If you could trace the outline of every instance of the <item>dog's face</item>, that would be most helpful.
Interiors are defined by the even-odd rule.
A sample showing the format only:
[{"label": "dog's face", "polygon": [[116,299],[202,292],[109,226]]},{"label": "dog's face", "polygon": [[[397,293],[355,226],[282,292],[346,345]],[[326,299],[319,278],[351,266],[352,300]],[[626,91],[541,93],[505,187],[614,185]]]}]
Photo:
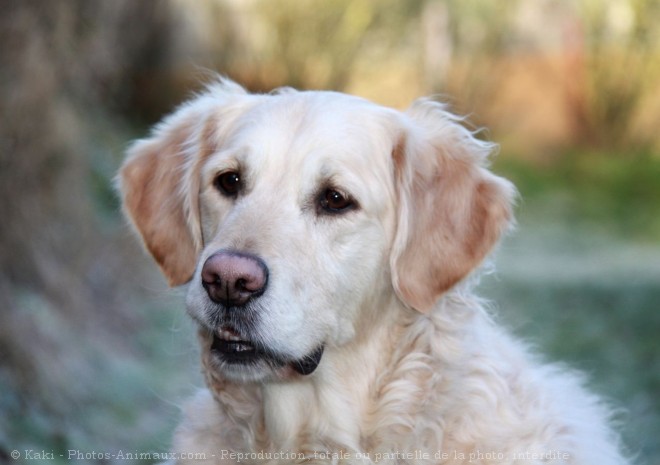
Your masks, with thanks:
[{"label": "dog's face", "polygon": [[318,366],[324,352],[343,345],[368,332],[382,306],[395,297],[417,311],[428,312],[436,300],[481,261],[507,223],[513,188],[481,167],[490,147],[476,140],[437,104],[423,101],[405,115],[341,93],[287,91],[271,95],[251,95],[225,81],[175,112],[159,126],[151,138],[134,144],[120,177],[125,210],[172,285],[189,282],[186,304],[189,314],[199,323],[211,368],[230,380],[253,381],[310,375]]},{"label": "dog's face", "polygon": [[[389,140],[379,121],[382,116],[367,105],[342,96],[311,98],[303,94],[289,94],[262,103],[245,111],[230,125],[229,134],[201,166],[199,203],[204,244],[187,295],[187,307],[190,314],[213,335],[212,348],[216,351],[218,365],[228,376],[253,379],[288,366],[302,373],[313,371],[326,345],[342,344],[353,336],[362,305],[384,287],[385,251],[389,245],[393,222],[393,198]],[[363,107],[362,124],[372,132],[381,131],[378,138],[336,136],[352,133],[351,113],[357,107]]]}]

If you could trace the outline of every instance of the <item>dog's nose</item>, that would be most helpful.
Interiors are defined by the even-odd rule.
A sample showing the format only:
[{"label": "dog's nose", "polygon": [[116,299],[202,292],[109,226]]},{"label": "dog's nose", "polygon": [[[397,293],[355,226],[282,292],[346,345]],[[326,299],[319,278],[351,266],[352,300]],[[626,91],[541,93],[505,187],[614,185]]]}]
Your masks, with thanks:
[{"label": "dog's nose", "polygon": [[252,298],[257,297],[265,291],[268,279],[268,269],[263,261],[255,256],[238,252],[222,251],[210,256],[203,265],[201,273],[202,284],[212,301],[228,306],[241,306],[245,304]]}]

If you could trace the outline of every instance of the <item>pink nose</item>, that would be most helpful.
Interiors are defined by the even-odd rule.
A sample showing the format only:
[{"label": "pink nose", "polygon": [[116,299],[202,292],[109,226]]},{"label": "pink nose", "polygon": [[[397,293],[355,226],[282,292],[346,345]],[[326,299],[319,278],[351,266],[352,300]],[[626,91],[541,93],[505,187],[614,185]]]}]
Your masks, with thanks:
[{"label": "pink nose", "polygon": [[261,259],[252,255],[238,252],[222,251],[210,256],[203,265],[201,273],[202,284],[212,301],[228,306],[243,306],[252,298],[259,297],[266,289],[268,278],[268,269]]}]

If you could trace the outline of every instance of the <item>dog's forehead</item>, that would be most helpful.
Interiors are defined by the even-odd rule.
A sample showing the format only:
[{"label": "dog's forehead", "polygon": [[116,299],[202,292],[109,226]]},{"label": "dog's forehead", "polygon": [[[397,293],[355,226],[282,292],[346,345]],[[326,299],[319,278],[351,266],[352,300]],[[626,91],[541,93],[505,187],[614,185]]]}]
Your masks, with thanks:
[{"label": "dog's forehead", "polygon": [[313,91],[309,92],[294,92],[277,95],[262,96],[262,101],[243,114],[233,135],[233,145],[238,146],[255,157],[263,158],[267,168],[272,169],[276,166],[292,166],[299,164],[325,163],[331,160],[338,163],[344,161],[352,164],[373,163],[373,157],[387,149],[391,142],[391,132],[388,128],[391,111],[360,98],[338,93]]}]

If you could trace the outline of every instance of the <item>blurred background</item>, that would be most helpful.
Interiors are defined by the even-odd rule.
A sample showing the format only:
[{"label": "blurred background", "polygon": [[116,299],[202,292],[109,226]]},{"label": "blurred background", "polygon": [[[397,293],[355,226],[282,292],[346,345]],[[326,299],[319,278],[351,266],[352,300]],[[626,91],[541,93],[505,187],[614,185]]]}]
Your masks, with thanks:
[{"label": "blurred background", "polygon": [[0,36],[0,463],[10,463],[12,450],[54,451],[55,458],[30,463],[68,463],[67,450],[81,452],[78,463],[114,463],[91,454],[167,451],[181,401],[201,384],[193,329],[184,313],[181,290],[169,290],[122,220],[112,181],[127,145],[219,71],[256,92],[279,86],[341,90],[403,109],[417,96],[435,94],[477,125],[489,128],[484,136],[501,144],[493,169],[515,181],[523,196],[517,209],[519,228],[502,245],[497,255],[497,271],[482,280],[480,292],[493,299],[501,321],[552,360],[561,360],[589,374],[591,388],[606,397],[618,410],[617,419],[629,450],[644,464],[660,465],[660,8],[660,0],[337,0],[321,2],[312,0],[2,0]]}]

